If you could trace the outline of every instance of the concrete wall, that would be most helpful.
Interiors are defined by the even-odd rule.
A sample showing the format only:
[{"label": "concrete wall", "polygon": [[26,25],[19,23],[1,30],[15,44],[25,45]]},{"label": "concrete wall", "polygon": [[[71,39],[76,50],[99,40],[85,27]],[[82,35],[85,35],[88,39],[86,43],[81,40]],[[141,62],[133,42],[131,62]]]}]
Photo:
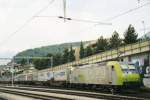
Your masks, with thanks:
[{"label": "concrete wall", "polygon": [[150,51],[149,53],[149,66],[150,64]]},{"label": "concrete wall", "polygon": [[149,53],[142,53],[140,54],[134,55],[130,57],[132,63],[133,62],[134,63],[139,62],[139,66],[144,66],[145,64],[144,60],[148,60],[149,63]]},{"label": "concrete wall", "polygon": [[[148,53],[143,53],[132,55],[126,56],[121,58],[120,61],[129,62],[136,63],[137,61],[139,66],[144,66],[145,64],[147,65],[150,65],[150,52],[146,52]],[[146,64],[146,62],[143,60],[147,60],[147,62],[149,64]]]},{"label": "concrete wall", "polygon": [[80,48],[75,48],[75,60],[78,61],[80,60]]},{"label": "concrete wall", "polygon": [[148,53],[135,54],[137,55],[130,56],[131,62],[136,63],[137,61],[140,69],[140,72],[144,74],[143,83],[145,87],[150,88],[150,74],[147,74],[146,71],[147,67],[150,67],[150,52],[146,52]]},{"label": "concrete wall", "polygon": [[143,81],[144,86],[148,88],[150,88],[150,78],[144,78]]},{"label": "concrete wall", "polygon": [[147,53],[142,53],[134,55],[129,56],[129,61],[131,61],[131,62],[136,64],[136,66],[139,66],[141,73],[145,73],[143,74],[147,73],[144,71],[146,71],[146,67],[150,66],[150,55],[149,57],[150,53],[150,52],[145,52]]}]

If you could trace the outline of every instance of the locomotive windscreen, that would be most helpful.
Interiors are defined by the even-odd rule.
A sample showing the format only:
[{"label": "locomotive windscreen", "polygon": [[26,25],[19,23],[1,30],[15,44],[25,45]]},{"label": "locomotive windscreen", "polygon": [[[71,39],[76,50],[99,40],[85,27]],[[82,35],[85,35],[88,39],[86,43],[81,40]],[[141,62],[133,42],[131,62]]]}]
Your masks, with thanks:
[{"label": "locomotive windscreen", "polygon": [[130,72],[134,73],[138,73],[138,71],[136,67],[132,64],[122,64],[120,65],[123,72],[126,73],[132,73]]}]

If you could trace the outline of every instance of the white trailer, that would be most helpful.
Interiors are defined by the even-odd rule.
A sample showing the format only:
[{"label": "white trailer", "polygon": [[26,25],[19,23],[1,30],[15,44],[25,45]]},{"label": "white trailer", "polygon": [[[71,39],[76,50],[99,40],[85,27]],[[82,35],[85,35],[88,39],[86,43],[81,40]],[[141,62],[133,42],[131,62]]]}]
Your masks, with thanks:
[{"label": "white trailer", "polygon": [[77,66],[71,71],[70,76],[70,83],[83,84],[108,84],[110,79],[109,72],[109,67],[106,66],[106,63],[102,64],[97,64],[98,63],[94,64],[90,64],[79,66]]},{"label": "white trailer", "polygon": [[54,80],[57,81],[67,81],[68,79],[68,73],[67,69],[63,69],[65,70],[59,70],[54,72]]}]

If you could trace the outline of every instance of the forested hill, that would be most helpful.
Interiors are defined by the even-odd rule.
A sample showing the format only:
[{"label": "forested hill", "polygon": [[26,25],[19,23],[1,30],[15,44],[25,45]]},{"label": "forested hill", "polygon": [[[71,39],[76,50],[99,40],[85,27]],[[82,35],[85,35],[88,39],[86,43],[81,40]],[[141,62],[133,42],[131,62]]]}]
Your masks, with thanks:
[{"label": "forested hill", "polygon": [[[74,47],[79,47],[81,42],[74,42],[70,43],[66,43],[53,45],[40,47],[39,48],[29,49],[21,52],[16,55],[16,57],[21,56],[29,56],[34,57],[41,56],[45,56],[50,53],[54,54],[58,53],[62,53],[63,52],[65,48],[70,48],[71,44],[73,48]],[[82,43],[84,43],[84,44],[89,42],[91,41],[86,41]]]}]

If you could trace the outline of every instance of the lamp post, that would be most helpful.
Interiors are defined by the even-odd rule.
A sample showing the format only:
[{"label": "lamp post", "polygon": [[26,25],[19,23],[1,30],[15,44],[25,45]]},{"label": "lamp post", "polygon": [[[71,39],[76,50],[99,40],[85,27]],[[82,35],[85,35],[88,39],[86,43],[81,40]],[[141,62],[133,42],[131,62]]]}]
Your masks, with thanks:
[{"label": "lamp post", "polygon": [[11,84],[13,88],[14,84],[14,70],[15,72],[14,67],[15,62],[14,64],[14,58],[12,58],[12,66],[11,71],[12,75]]},{"label": "lamp post", "polygon": [[50,57],[51,67],[50,65],[52,72],[53,78],[54,78],[53,65],[53,56]]},{"label": "lamp post", "polygon": [[146,22],[142,21],[144,34],[145,36],[145,23]]}]

